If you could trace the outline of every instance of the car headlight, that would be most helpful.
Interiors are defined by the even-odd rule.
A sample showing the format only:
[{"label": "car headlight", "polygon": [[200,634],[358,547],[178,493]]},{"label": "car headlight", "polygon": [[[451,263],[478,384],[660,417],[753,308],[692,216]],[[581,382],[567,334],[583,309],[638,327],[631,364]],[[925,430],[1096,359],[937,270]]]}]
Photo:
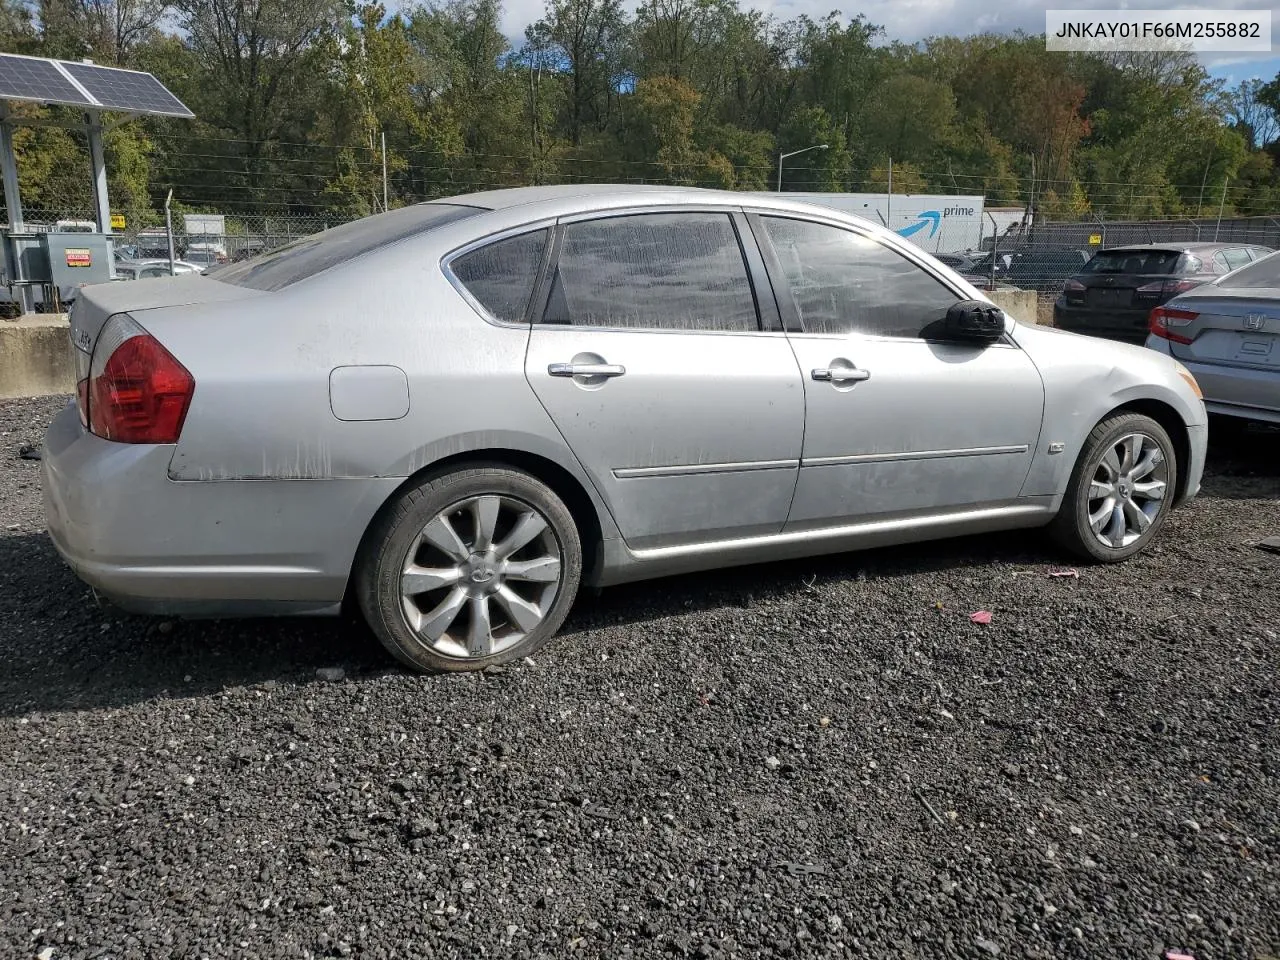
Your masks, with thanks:
[{"label": "car headlight", "polygon": [[1199,399],[1203,400],[1203,393],[1194,375],[1179,361],[1175,360],[1174,363],[1176,371],[1181,378],[1186,382],[1193,392]]}]

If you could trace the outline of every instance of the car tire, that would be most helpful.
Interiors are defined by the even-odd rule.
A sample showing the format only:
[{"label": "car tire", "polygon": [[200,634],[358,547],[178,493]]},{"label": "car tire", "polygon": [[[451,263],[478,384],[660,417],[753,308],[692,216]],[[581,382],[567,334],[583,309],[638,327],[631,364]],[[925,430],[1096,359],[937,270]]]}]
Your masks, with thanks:
[{"label": "car tire", "polygon": [[400,494],[378,517],[366,538],[357,567],[356,592],[365,620],[389,652],[403,664],[420,672],[455,672],[476,670],[529,656],[557,632],[576,597],[582,570],[582,544],[573,517],[561,499],[543,483],[528,474],[497,464],[472,464],[426,478]]},{"label": "car tire", "polygon": [[1089,434],[1070,479],[1061,507],[1049,529],[1057,542],[1079,558],[1100,562],[1119,562],[1142,551],[1161,528],[1172,506],[1178,474],[1175,446],[1161,424],[1142,414],[1126,413],[1105,418]]}]

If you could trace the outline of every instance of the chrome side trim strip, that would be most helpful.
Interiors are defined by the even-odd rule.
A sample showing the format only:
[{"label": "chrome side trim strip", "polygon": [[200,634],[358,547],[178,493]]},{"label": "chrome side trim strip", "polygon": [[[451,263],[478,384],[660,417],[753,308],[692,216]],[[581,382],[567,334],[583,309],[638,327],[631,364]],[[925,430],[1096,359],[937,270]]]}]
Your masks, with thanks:
[{"label": "chrome side trim strip", "polygon": [[983,508],[945,513],[919,518],[899,518],[859,523],[821,529],[812,529],[745,538],[630,550],[634,561],[656,561],[707,554],[732,554],[764,547],[779,547],[802,544],[814,545],[828,541],[860,538],[883,533],[927,530],[1000,519],[1009,519],[1047,514],[1043,505],[1035,504]]},{"label": "chrome side trim strip", "polygon": [[793,459],[788,460],[752,461],[721,463],[623,468],[616,468],[611,471],[616,479],[659,477],[675,477],[679,476],[798,468],[800,461]]},{"label": "chrome side trim strip", "polygon": [[899,453],[850,455],[808,458],[802,459],[801,466],[824,466],[878,462],[907,461],[940,458],[951,458],[992,455],[1020,454],[1028,452],[1030,446],[1024,444],[1004,446],[926,451],[914,451]]}]

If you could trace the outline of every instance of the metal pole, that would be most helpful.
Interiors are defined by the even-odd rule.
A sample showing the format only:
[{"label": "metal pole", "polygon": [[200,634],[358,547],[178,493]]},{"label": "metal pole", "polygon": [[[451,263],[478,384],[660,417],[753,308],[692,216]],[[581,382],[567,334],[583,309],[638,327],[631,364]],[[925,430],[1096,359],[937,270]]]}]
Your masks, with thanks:
[{"label": "metal pole", "polygon": [[389,208],[388,203],[387,157],[386,156],[386,141],[385,130],[381,134],[381,154],[382,168],[383,190],[383,212],[387,212]]},{"label": "metal pole", "polygon": [[1215,226],[1214,241],[1217,241],[1225,204],[1227,192],[1227,187],[1230,177],[1225,176],[1223,190],[1217,222]]},{"label": "metal pole", "polygon": [[998,243],[999,241],[998,228],[993,215],[988,211],[986,216],[990,217],[993,227],[993,244],[991,252],[991,267],[990,274],[991,290],[995,291],[995,278],[996,264],[998,257]]},{"label": "metal pole", "polygon": [[171,203],[173,195],[173,191],[171,188],[168,192],[165,203],[165,214],[170,276],[176,275],[175,259],[175,250],[172,225],[171,212]]},{"label": "metal pole", "polygon": [[[12,138],[13,127],[8,118],[9,114],[7,105],[0,101],[0,169],[9,224],[9,235],[21,232],[24,228],[18,176]],[[3,250],[7,279],[11,282],[19,278],[19,266],[11,240]],[[30,288],[24,285],[17,287],[18,302],[22,313],[31,313],[34,308],[34,296]]]},{"label": "metal pole", "polygon": [[892,157],[889,157],[888,162],[887,190],[886,209],[886,219],[891,221],[892,199],[892,187],[893,165]]},{"label": "metal pole", "polygon": [[781,192],[783,163],[785,159],[814,150],[824,150],[828,149],[829,144],[818,144],[794,151],[780,154],[778,162],[777,192]]},{"label": "metal pole", "polygon": [[[106,235],[109,255],[113,252],[107,179],[102,138],[101,118],[98,114],[88,113],[85,116],[93,174],[97,224],[99,232]],[[111,279],[115,279],[114,255],[108,260]]]}]

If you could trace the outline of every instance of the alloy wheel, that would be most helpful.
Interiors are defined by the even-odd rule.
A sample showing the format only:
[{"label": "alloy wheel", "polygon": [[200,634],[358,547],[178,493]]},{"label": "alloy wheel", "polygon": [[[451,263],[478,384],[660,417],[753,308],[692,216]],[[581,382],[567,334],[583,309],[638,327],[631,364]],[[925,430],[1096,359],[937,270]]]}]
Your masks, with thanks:
[{"label": "alloy wheel", "polygon": [[520,642],[541,623],[554,602],[562,582],[562,554],[560,544],[548,519],[532,505],[508,495],[484,494],[459,501],[442,510],[424,527],[408,549],[401,571],[401,604],[409,626],[423,643],[439,655],[457,659],[482,658],[498,654]]},{"label": "alloy wheel", "polygon": [[1115,549],[1126,547],[1140,539],[1157,519],[1169,490],[1168,457],[1158,441],[1145,433],[1129,433],[1110,444],[1097,465],[1090,483],[1087,502],[1088,522],[1093,534],[1102,545]]}]

